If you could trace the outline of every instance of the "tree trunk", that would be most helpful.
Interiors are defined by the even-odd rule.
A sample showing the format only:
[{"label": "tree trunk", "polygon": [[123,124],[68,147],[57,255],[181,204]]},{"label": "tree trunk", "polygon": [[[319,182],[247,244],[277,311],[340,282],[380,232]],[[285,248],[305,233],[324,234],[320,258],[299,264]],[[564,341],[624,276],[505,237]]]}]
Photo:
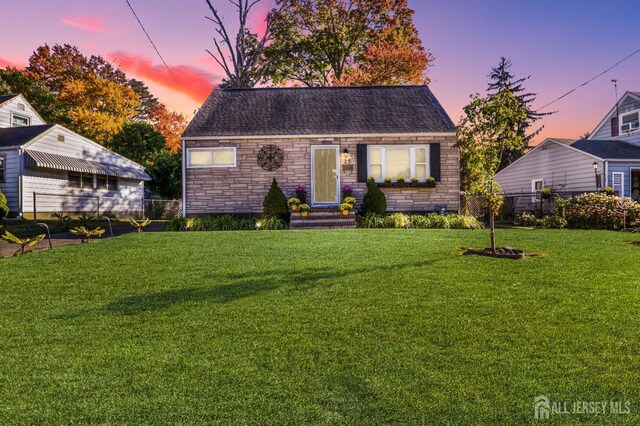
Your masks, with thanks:
[{"label": "tree trunk", "polygon": [[496,253],[495,231],[495,218],[493,213],[490,213],[489,223],[490,227],[490,231],[491,249],[493,253]]}]

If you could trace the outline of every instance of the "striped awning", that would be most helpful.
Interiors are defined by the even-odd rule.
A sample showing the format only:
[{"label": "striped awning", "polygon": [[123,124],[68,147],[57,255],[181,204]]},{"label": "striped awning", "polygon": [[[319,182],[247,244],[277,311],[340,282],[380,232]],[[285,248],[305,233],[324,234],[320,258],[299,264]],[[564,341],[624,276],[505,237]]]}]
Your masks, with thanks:
[{"label": "striped awning", "polygon": [[136,167],[126,167],[87,160],[32,150],[25,150],[25,167],[32,168],[38,168],[96,174],[149,181],[152,179],[145,173],[143,169]]}]

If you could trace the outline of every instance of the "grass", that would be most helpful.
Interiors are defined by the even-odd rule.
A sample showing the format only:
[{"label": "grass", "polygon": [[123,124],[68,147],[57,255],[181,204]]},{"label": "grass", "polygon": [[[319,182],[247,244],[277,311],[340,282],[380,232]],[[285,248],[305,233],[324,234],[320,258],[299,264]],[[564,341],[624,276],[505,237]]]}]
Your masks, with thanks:
[{"label": "grass", "polygon": [[523,424],[534,423],[533,398],[542,393],[555,400],[631,401],[631,414],[614,416],[552,415],[551,424],[616,422],[636,425],[640,420],[640,278],[640,248],[630,242],[640,239],[635,235],[610,232],[499,230],[499,243],[541,253],[545,256],[513,261],[459,255],[459,246],[486,246],[487,231],[403,230],[360,230],[307,232],[163,233],[134,234],[0,261],[0,424],[91,423],[118,424]]}]

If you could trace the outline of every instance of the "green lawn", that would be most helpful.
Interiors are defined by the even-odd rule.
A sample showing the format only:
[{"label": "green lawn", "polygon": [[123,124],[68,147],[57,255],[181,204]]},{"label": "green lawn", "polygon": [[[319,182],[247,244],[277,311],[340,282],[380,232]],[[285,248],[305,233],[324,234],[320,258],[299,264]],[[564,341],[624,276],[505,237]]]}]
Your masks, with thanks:
[{"label": "green lawn", "polygon": [[638,235],[608,232],[499,230],[499,242],[545,255],[520,261],[460,256],[460,246],[486,246],[487,231],[405,230],[360,230],[356,231],[134,234],[0,261],[0,424],[88,423],[129,424],[204,423],[235,424],[534,424],[533,398],[542,393],[554,400],[631,401],[631,415],[606,416],[552,415],[552,423],[640,423],[640,248]]}]

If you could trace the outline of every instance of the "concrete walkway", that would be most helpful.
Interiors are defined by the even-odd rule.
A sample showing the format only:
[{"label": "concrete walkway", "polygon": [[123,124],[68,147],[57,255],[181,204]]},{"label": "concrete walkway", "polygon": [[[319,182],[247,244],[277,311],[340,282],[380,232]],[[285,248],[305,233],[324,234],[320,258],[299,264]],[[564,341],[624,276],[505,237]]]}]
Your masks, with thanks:
[{"label": "concrete walkway", "polygon": [[[74,244],[80,244],[82,239],[81,237],[74,235],[69,232],[51,234],[51,241],[54,248]],[[4,240],[0,240],[0,258],[13,256],[15,252],[19,249],[18,245],[6,243]],[[114,237],[135,232],[133,227],[126,225],[119,225],[113,227],[113,233]],[[144,232],[157,232],[162,231],[164,224],[162,223],[152,223],[144,229]],[[34,251],[49,249],[49,241],[46,237],[45,239],[31,249]],[[111,238],[108,225],[105,224],[102,228],[107,231],[100,237],[95,239]],[[42,233],[46,233],[45,229],[41,227]]]}]

